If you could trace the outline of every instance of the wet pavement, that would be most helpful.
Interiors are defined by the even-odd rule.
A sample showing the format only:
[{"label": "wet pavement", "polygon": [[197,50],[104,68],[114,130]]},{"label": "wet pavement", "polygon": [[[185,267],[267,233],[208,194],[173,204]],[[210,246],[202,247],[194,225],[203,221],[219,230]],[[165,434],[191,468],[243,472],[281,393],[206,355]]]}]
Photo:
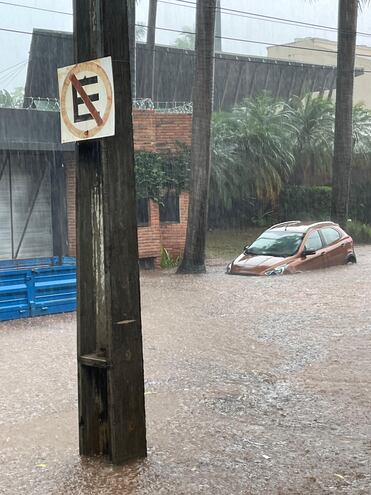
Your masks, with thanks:
[{"label": "wet pavement", "polygon": [[99,459],[81,459],[78,454],[76,370],[76,320],[73,314],[12,322],[0,323],[0,494],[16,495],[218,494],[235,495],[371,494],[371,247],[358,247],[359,265],[337,267],[328,270],[276,278],[226,276],[221,261],[211,259],[208,274],[199,276],[177,276],[170,272],[144,273],[142,277],[142,295],[148,440],[148,459],[122,467],[113,467]]}]

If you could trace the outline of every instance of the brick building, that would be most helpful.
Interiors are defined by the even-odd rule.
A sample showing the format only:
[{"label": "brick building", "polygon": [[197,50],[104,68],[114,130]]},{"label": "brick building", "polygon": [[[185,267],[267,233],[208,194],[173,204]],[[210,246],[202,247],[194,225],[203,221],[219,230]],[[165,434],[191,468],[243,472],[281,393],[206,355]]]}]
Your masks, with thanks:
[{"label": "brick building", "polygon": [[[142,214],[138,221],[138,233],[139,257],[145,266],[159,266],[162,247],[166,248],[173,257],[182,256],[184,248],[188,215],[188,192],[183,192],[178,195],[172,194],[168,195],[163,207],[151,200],[141,200]],[[159,152],[176,151],[176,143],[191,144],[192,118],[190,114],[163,113],[151,110],[133,110],[134,139],[135,151]],[[66,168],[66,191],[67,213],[68,250],[69,256],[75,256],[76,250],[75,187],[76,166],[73,160],[67,159],[65,164]],[[143,208],[146,210],[143,215]]]}]

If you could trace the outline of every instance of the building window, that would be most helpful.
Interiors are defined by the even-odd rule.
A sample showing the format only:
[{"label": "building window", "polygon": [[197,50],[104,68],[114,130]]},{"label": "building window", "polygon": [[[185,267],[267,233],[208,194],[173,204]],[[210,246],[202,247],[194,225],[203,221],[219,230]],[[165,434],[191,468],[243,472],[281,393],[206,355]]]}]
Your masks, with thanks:
[{"label": "building window", "polygon": [[141,199],[137,199],[137,224],[139,227],[148,226],[149,222],[149,208],[148,199],[146,198],[139,198]]},{"label": "building window", "polygon": [[179,200],[179,195],[174,192],[168,192],[165,197],[164,197],[160,206],[160,223],[180,223]]}]

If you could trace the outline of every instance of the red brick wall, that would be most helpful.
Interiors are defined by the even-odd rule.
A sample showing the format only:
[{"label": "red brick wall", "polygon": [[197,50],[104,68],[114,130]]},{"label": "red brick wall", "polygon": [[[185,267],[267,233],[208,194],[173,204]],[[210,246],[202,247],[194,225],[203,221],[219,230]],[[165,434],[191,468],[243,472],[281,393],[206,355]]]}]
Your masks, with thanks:
[{"label": "red brick wall", "polygon": [[179,204],[180,222],[176,223],[160,224],[160,228],[162,245],[168,249],[172,256],[182,256],[184,251],[187,225],[189,196],[187,192],[182,192],[179,198]]},{"label": "red brick wall", "polygon": [[156,113],[153,111],[133,111],[133,121],[134,143],[135,150],[146,151],[156,151]]},{"label": "red brick wall", "polygon": [[139,254],[139,258],[149,258],[153,257],[155,258],[159,257],[161,249],[162,244],[160,228],[159,209],[158,204],[152,201],[149,201],[149,227],[138,227],[138,236]]},{"label": "red brick wall", "polygon": [[176,150],[177,141],[191,146],[192,126],[192,115],[186,114],[176,114],[156,113],[155,123],[156,129],[156,149],[153,151],[159,151]]},{"label": "red brick wall", "polygon": [[[135,110],[133,113],[134,145],[136,151],[147,151],[158,152],[170,150],[175,151],[178,142],[190,145],[192,132],[192,116],[188,114],[168,114],[151,111],[141,111]],[[188,193],[182,193],[180,197],[180,223],[168,224],[160,224],[159,215],[159,207],[155,202],[149,201],[149,227],[138,227],[139,258],[155,258],[155,263],[158,267],[162,245],[174,256],[182,255],[184,249],[188,212]],[[76,256],[76,226],[75,193],[76,181],[75,174],[76,170],[75,163],[69,159],[65,162],[66,170],[66,186],[68,225],[69,256]]]}]

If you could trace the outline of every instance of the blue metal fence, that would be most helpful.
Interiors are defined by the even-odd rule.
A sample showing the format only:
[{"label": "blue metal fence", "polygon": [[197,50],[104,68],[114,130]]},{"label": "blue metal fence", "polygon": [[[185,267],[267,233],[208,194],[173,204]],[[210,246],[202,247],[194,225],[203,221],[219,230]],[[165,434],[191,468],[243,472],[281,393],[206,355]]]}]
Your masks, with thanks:
[{"label": "blue metal fence", "polygon": [[0,261],[0,321],[50,314],[75,311],[77,290],[76,283],[76,263],[75,258],[65,257],[61,259],[55,257],[28,260]]}]

